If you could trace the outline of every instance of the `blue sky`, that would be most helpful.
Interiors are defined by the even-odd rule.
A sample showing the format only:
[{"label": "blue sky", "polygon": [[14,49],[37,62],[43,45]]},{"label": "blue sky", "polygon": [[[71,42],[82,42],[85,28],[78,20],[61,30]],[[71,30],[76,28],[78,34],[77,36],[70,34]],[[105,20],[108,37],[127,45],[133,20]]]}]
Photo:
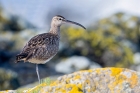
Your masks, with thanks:
[{"label": "blue sky", "polygon": [[[107,17],[115,13],[119,12],[123,12],[134,15],[139,16],[140,16],[140,0],[1,0],[2,5],[7,12],[12,14],[22,16],[20,17],[24,18],[36,26],[40,28],[44,28],[49,27],[49,23],[51,19],[51,17],[57,14],[63,14],[63,16],[71,20],[73,20],[83,24],[84,25],[88,25],[94,21],[102,18]],[[59,9],[62,11],[57,11],[57,9]]]}]

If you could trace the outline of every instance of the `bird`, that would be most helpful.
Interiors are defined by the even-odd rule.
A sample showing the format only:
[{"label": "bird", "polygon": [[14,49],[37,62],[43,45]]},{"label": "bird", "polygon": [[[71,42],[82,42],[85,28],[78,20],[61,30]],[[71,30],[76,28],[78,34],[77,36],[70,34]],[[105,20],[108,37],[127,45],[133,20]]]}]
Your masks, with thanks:
[{"label": "bird", "polygon": [[36,71],[38,78],[39,83],[41,83],[40,81],[40,77],[38,67],[39,64],[44,64],[53,58],[57,53],[59,49],[60,33],[60,28],[62,24],[70,23],[73,24],[77,25],[83,28],[83,29],[87,29],[84,26],[79,23],[65,19],[64,17],[60,15],[57,15],[52,18],[50,29],[49,32],[44,33],[40,34],[37,35],[31,38],[25,45],[22,50],[18,55],[17,53],[16,59],[16,63],[19,62],[23,61],[25,62],[29,62],[35,64],[36,64]]}]

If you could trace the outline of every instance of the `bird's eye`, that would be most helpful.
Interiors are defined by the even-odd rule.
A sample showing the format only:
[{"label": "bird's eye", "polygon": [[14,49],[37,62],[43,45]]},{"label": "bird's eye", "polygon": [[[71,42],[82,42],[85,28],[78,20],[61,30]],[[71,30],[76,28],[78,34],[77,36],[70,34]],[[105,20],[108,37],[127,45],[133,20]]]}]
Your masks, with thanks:
[{"label": "bird's eye", "polygon": [[62,20],[60,17],[59,20]]}]

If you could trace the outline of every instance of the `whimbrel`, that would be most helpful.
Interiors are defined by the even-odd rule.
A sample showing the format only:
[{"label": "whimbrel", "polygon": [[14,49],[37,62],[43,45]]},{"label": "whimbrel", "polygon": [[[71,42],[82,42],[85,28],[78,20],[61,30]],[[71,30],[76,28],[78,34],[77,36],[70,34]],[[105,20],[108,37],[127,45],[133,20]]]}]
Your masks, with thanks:
[{"label": "whimbrel", "polygon": [[38,70],[38,64],[44,64],[54,57],[57,53],[59,48],[60,32],[60,26],[65,23],[70,23],[80,26],[85,29],[86,29],[85,27],[80,24],[76,22],[70,21],[65,19],[63,16],[57,15],[58,16],[54,16],[52,19],[50,31],[47,33],[40,34],[35,36],[30,39],[24,47],[20,54],[19,53],[16,57],[16,61],[18,62],[23,60],[25,62],[30,62],[36,64],[36,70],[39,82],[40,84],[40,78]]}]

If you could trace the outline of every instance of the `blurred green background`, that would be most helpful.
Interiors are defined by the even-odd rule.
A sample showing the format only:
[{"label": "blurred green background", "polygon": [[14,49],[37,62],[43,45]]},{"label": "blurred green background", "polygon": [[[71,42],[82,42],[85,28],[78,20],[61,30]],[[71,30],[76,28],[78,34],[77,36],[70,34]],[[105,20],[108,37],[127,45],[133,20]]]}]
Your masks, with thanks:
[{"label": "blurred green background", "polygon": [[71,73],[75,71],[86,69],[98,68],[105,67],[123,67],[135,70],[140,72],[140,10],[139,12],[140,7],[139,5],[140,1],[136,0],[119,0],[115,1],[109,0],[76,0],[78,1],[73,0],[69,1],[63,0],[37,0],[39,1],[31,0],[0,0],[0,90],[11,89],[16,89],[20,87],[28,84],[37,81],[37,78],[35,68],[35,64],[21,62],[16,64],[15,61],[15,57],[21,50],[28,40],[32,37],[40,33],[48,32],[49,30],[51,20],[53,16],[57,15],[61,15],[68,19],[73,21],[78,22],[85,26],[87,29],[86,31],[76,26],[72,25],[65,25],[61,27],[61,35],[60,50],[58,54],[49,62],[43,65],[39,65],[39,69],[41,78],[50,77],[57,77],[61,75]]}]

